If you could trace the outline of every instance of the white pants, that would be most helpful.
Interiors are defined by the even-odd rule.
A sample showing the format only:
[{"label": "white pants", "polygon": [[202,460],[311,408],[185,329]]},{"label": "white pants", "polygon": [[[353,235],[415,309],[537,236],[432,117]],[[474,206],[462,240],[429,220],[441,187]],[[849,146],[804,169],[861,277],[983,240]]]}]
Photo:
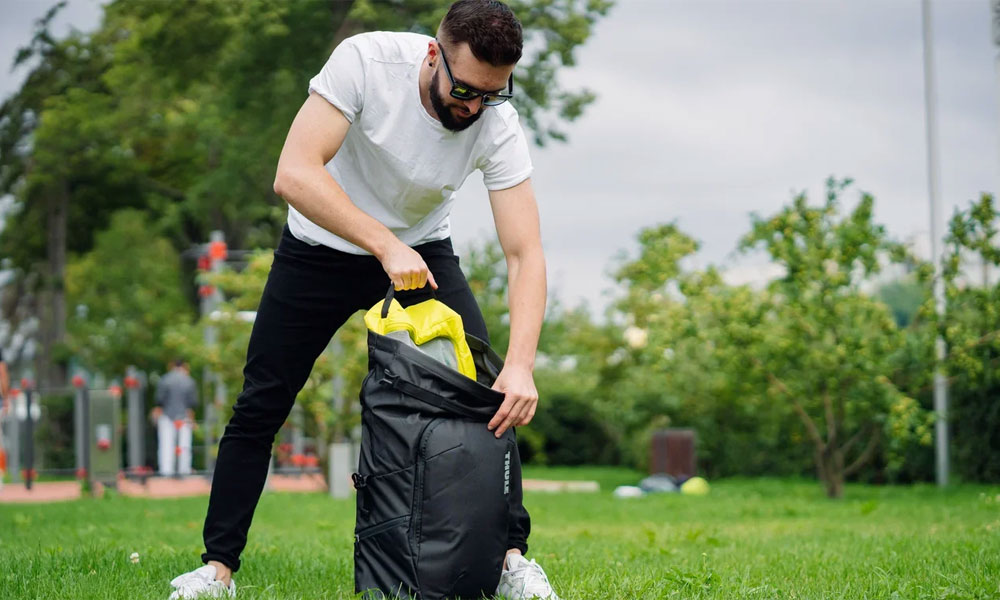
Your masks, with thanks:
[{"label": "white pants", "polygon": [[158,453],[160,474],[164,476],[172,476],[175,472],[175,459],[177,467],[177,473],[181,475],[187,475],[191,473],[192,459],[191,447],[192,441],[192,430],[191,423],[185,419],[180,427],[176,426],[174,421],[165,415],[160,415],[157,425],[158,431]]}]

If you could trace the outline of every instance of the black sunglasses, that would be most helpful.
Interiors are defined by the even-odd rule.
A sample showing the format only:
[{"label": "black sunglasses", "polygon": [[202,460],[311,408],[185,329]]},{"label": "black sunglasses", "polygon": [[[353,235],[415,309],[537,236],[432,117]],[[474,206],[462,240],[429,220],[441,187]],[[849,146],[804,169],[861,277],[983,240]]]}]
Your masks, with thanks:
[{"label": "black sunglasses", "polygon": [[453,76],[443,50],[442,44],[436,39],[444,67],[452,86],[450,94],[454,98],[467,101],[479,97],[483,97],[483,105],[488,106],[496,106],[502,104],[512,98],[513,92],[513,78],[511,73],[508,83],[508,93],[496,92],[483,92],[457,82]]}]

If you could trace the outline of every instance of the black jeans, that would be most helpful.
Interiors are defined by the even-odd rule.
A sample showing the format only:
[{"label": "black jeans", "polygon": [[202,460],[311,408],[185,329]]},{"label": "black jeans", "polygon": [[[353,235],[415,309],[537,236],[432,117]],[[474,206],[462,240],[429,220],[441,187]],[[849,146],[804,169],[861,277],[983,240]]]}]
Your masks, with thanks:
[{"label": "black jeans", "polygon": [[[265,482],[274,437],[286,419],[317,358],[337,330],[358,310],[366,310],[384,297],[390,281],[378,260],[374,256],[349,254],[323,246],[311,246],[295,238],[285,226],[258,309],[248,347],[243,388],[220,443],[203,534],[206,551],[202,556],[202,561],[216,560],[237,571],[251,521]],[[465,278],[449,239],[422,244],[414,248],[424,259],[439,286],[435,296],[461,315],[467,332],[488,341],[484,319]],[[521,505],[515,516],[508,547],[526,551],[531,518]],[[400,292],[396,297],[404,306],[425,298],[420,292]]]}]

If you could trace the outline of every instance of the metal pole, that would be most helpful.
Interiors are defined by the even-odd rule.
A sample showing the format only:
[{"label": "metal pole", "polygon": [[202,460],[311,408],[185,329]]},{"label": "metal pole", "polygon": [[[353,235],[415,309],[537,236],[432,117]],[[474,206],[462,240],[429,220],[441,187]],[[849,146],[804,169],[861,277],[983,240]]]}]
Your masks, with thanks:
[{"label": "metal pole", "polygon": [[301,471],[304,467],[304,463],[300,462],[304,454],[305,445],[304,434],[304,412],[301,404],[295,403],[292,408],[291,415],[292,428],[291,429],[293,466],[298,467]]},{"label": "metal pole", "polygon": [[[935,275],[933,291],[937,315],[942,319],[945,313],[945,294],[941,260],[941,245],[942,223],[940,201],[940,188],[937,123],[936,118],[936,92],[934,74],[932,18],[930,0],[922,0],[923,44],[923,60],[925,84],[925,108],[930,209],[930,230],[932,254]],[[935,345],[934,404],[936,415],[936,472],[938,486],[948,486],[949,472],[948,432],[947,419],[948,401],[947,397],[948,385],[943,371],[946,349],[944,338],[938,335]]]},{"label": "metal pole", "polygon": [[[1000,115],[1000,0],[991,0],[992,39],[994,44],[998,48],[998,52],[995,62],[995,66],[997,86],[997,94],[996,98],[998,110],[998,115]],[[982,272],[983,286],[985,290],[989,285],[989,265],[986,256],[983,256]],[[1000,199],[1000,181],[998,181],[996,189],[994,193],[994,200]],[[998,153],[997,158],[1000,159],[1000,144],[998,144]],[[998,142],[1000,142],[1000,129],[998,129]],[[1000,168],[998,168],[997,173],[1000,174]]]},{"label": "metal pole", "polygon": [[82,425],[84,432],[83,460],[85,481],[90,494],[95,496],[95,483],[93,477],[93,470],[91,466],[91,449],[94,443],[91,430],[90,400],[88,388],[84,387],[81,389]]},{"label": "metal pole", "polygon": [[[226,393],[224,383],[219,375],[206,368],[204,372],[204,383],[212,382],[212,393],[205,398],[204,425],[205,469],[209,472],[214,471],[214,459],[213,455],[214,437],[214,426],[216,418],[216,410],[224,404]],[[208,246],[208,255],[210,262],[209,271],[213,273],[222,272],[227,251],[225,243],[224,232],[216,230],[210,233],[210,240]],[[202,315],[210,315],[222,301],[222,293],[213,286],[208,293],[202,294]],[[217,344],[217,330],[212,324],[205,327],[204,338],[207,347]]]},{"label": "metal pole", "polygon": [[20,390],[16,388],[10,390],[10,412],[8,415],[8,471],[10,474],[12,482],[19,482],[21,475],[21,448],[20,431],[21,427],[20,408]]},{"label": "metal pole", "polygon": [[86,475],[86,465],[85,456],[87,441],[84,414],[84,389],[85,381],[82,376],[76,375],[72,378],[72,382],[75,389],[74,394],[74,439],[76,471],[76,478],[80,480],[85,479]]},{"label": "metal pole", "polygon": [[26,407],[25,460],[25,489],[31,490],[34,477],[34,421],[32,413],[32,405],[35,393],[32,385],[29,381],[24,387],[25,403]]},{"label": "metal pole", "polygon": [[126,387],[128,419],[127,435],[128,439],[128,463],[127,472],[131,474],[139,474],[144,462],[144,436],[145,430],[144,405],[137,370],[134,366],[128,366],[124,382]]}]

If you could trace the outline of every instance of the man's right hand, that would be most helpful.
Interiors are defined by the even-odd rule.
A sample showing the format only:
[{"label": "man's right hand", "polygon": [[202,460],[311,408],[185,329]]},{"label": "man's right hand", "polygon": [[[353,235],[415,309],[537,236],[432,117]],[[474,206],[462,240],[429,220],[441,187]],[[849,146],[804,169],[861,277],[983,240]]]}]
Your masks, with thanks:
[{"label": "man's right hand", "polygon": [[395,290],[409,290],[423,288],[428,282],[434,290],[438,288],[433,276],[420,254],[408,246],[400,242],[395,244],[379,259],[385,271],[394,285]]}]

